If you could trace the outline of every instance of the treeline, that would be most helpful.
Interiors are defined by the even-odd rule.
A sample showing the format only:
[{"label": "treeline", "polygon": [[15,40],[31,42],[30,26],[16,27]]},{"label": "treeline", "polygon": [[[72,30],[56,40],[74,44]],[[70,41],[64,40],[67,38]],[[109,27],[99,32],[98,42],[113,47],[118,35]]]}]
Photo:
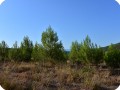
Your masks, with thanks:
[{"label": "treeline", "polygon": [[66,52],[64,49],[62,42],[60,41],[59,40],[56,32],[49,26],[42,34],[42,36],[41,40],[42,44],[37,43],[37,41],[34,45],[33,42],[28,38],[30,37],[26,36],[24,37],[22,42],[21,43],[19,47],[17,41],[14,43],[12,48],[9,48],[9,47],[5,41],[2,41],[0,44],[0,61],[27,61],[25,62],[34,61],[48,60],[59,61],[66,62],[68,59],[72,61],[73,63],[78,62],[84,65],[88,65],[92,64],[97,65],[101,63],[106,63],[109,67],[114,68],[120,68],[120,50],[115,47],[115,46],[111,44],[108,49],[107,51],[103,50],[103,48],[102,48],[96,44],[92,43],[91,38],[90,40],[89,36],[85,36],[87,37],[81,42],[80,43],[76,41],[72,43],[70,51],[70,53]]},{"label": "treeline", "polygon": [[92,64],[97,65],[101,63],[105,63],[108,67],[115,68],[120,68],[120,49],[118,49],[115,45],[111,44],[110,47],[109,45],[107,50],[106,50],[103,48],[99,46],[97,46],[97,44],[92,43],[90,38],[89,37],[88,35],[81,43],[76,42],[78,41],[72,42],[71,50],[69,56],[70,60],[73,60],[74,63],[75,61],[85,64]]},{"label": "treeline", "polygon": [[65,53],[64,48],[61,41],[59,41],[56,31],[55,33],[54,30],[49,26],[42,34],[42,38],[41,40],[42,44],[37,43],[37,41],[34,45],[33,42],[28,38],[30,37],[26,36],[24,37],[22,42],[21,43],[19,47],[17,41],[13,44],[12,48],[9,48],[9,47],[5,41],[2,41],[0,44],[0,60],[3,61],[11,60],[18,61],[24,61],[28,62],[33,60],[33,61],[46,60],[51,59],[60,61],[61,60],[66,60],[66,56]]},{"label": "treeline", "polygon": [[96,65],[102,62],[104,55],[103,49],[97,46],[97,44],[92,43],[88,35],[83,42],[79,43],[77,41],[73,42],[72,43],[70,54],[69,56],[71,60],[80,62],[84,64],[88,64],[93,63],[91,64],[96,64]]}]

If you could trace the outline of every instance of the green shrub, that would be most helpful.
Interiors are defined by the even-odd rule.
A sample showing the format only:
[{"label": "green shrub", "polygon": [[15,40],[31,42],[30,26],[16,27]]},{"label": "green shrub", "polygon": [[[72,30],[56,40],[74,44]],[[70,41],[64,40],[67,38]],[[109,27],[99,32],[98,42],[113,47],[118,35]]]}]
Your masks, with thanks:
[{"label": "green shrub", "polygon": [[120,68],[120,50],[119,50],[112,45],[110,47],[109,45],[108,51],[105,52],[105,57],[104,58],[107,65],[112,68]]}]

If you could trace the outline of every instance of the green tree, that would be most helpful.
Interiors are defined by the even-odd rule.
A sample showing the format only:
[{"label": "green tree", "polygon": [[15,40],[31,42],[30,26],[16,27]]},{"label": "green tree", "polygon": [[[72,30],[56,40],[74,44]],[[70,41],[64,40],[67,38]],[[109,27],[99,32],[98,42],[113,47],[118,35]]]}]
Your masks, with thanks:
[{"label": "green tree", "polygon": [[7,60],[8,58],[8,46],[6,42],[4,41],[3,40],[0,44],[0,60]]},{"label": "green tree", "polygon": [[118,49],[114,47],[115,46],[111,44],[108,49],[105,53],[105,54],[104,58],[107,65],[112,68],[120,68],[120,50],[118,50]]},{"label": "green tree", "polygon": [[80,52],[79,52],[81,60],[85,63],[89,63],[89,61],[90,61],[92,57],[90,56],[92,56],[91,51],[91,50],[93,47],[93,43],[92,43],[90,38],[89,37],[88,35],[85,39],[86,40],[82,40],[84,41],[80,44],[81,46]]},{"label": "green tree", "polygon": [[92,54],[91,59],[91,61],[89,61],[93,64],[99,65],[98,64],[103,62],[104,53],[102,48],[98,47],[94,47],[96,48],[91,49]]},{"label": "green tree", "polygon": [[80,61],[80,57],[79,53],[80,49],[80,44],[76,41],[74,42],[72,42],[72,44],[69,57],[73,62],[76,61]]},{"label": "green tree", "polygon": [[24,37],[22,42],[21,43],[20,49],[21,51],[21,60],[28,61],[32,60],[31,59],[32,52],[33,48],[33,44],[31,40],[30,40],[28,36]]},{"label": "green tree", "polygon": [[98,48],[97,44],[92,43],[90,38],[88,37],[90,36],[87,36],[84,41],[80,44],[81,47],[79,52],[80,56],[80,60],[81,59],[83,63],[87,63],[90,64],[88,63],[96,64],[100,63],[103,58],[103,51],[99,46]]},{"label": "green tree", "polygon": [[64,49],[61,41],[59,41],[56,31],[55,33],[54,30],[49,26],[46,30],[46,31],[42,33],[42,39],[41,40],[45,51],[46,57],[51,59],[58,60],[63,60],[64,58]]},{"label": "green tree", "polygon": [[10,48],[9,53],[9,59],[12,60],[18,61],[22,59],[21,58],[20,54],[21,54],[19,46],[18,48],[17,40],[13,45],[13,46],[14,47]]},{"label": "green tree", "polygon": [[32,57],[33,60],[36,61],[41,60],[45,58],[45,54],[44,56],[45,52],[44,54],[44,49],[42,45],[41,45],[36,42],[33,48]]}]

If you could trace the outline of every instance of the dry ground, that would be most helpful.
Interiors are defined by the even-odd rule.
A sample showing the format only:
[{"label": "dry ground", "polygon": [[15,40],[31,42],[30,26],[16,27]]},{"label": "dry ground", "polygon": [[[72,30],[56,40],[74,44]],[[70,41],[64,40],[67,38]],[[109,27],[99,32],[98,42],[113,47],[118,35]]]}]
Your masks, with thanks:
[{"label": "dry ground", "polygon": [[57,64],[49,62],[44,63],[42,62],[32,62],[28,63],[22,62],[8,62],[4,63],[0,63],[0,85],[7,90],[113,90],[120,85],[120,74],[118,70],[118,75],[111,75],[110,71],[107,69],[103,70],[97,69],[96,67],[90,66],[92,67],[84,66],[82,67],[78,69],[79,68],[72,67],[72,68],[68,65],[61,63]]}]

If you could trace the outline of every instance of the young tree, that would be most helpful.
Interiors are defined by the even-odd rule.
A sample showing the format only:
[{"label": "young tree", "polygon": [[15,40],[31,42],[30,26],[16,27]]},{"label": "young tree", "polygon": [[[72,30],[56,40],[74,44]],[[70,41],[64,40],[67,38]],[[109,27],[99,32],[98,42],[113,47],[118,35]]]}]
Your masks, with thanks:
[{"label": "young tree", "polygon": [[109,50],[105,52],[105,54],[104,58],[107,65],[112,68],[120,68],[120,50],[118,50],[118,49],[114,47],[115,46],[111,44],[108,49]]},{"label": "young tree", "polygon": [[91,50],[92,53],[91,60],[90,62],[96,65],[98,65],[98,64],[103,62],[104,53],[102,48],[98,47],[96,47],[92,49]]},{"label": "young tree", "polygon": [[10,48],[9,53],[9,59],[12,60],[18,61],[21,60],[20,54],[21,54],[20,50],[18,46],[17,41],[13,44],[13,46],[14,47]]},{"label": "young tree", "polygon": [[33,48],[33,44],[31,40],[30,40],[28,36],[27,36],[23,38],[23,42],[21,42],[20,51],[21,49],[21,59],[25,61],[30,61],[31,59],[32,52]]},{"label": "young tree", "polygon": [[84,41],[80,44],[81,46],[80,52],[79,52],[81,60],[82,60],[82,62],[86,63],[90,63],[90,61],[92,57],[91,58],[92,55],[91,50],[93,47],[93,43],[92,43],[90,38],[88,37],[90,36],[87,36]]},{"label": "young tree", "polygon": [[36,42],[33,48],[32,57],[33,60],[36,61],[41,60],[45,58],[44,51],[44,50],[43,46],[39,44]]},{"label": "young tree", "polygon": [[0,60],[4,60],[8,59],[8,46],[6,42],[4,41],[3,40],[0,44]]},{"label": "young tree", "polygon": [[76,41],[74,42],[72,42],[72,44],[69,57],[73,62],[78,61],[80,61],[80,57],[79,53],[80,49],[80,44]]},{"label": "young tree", "polygon": [[99,46],[98,48],[97,44],[94,44],[92,43],[90,38],[89,37],[88,35],[83,42],[82,42],[80,46],[81,46],[80,51],[79,50],[80,57],[83,63],[87,63],[90,64],[88,63],[96,64],[96,65],[101,62],[101,61],[103,58],[103,51]]},{"label": "young tree", "polygon": [[54,30],[49,26],[46,30],[46,31],[42,33],[42,39],[41,39],[46,55],[46,57],[49,58],[56,60],[63,60],[64,58],[64,50],[61,40],[60,43],[56,32],[54,32]]}]

